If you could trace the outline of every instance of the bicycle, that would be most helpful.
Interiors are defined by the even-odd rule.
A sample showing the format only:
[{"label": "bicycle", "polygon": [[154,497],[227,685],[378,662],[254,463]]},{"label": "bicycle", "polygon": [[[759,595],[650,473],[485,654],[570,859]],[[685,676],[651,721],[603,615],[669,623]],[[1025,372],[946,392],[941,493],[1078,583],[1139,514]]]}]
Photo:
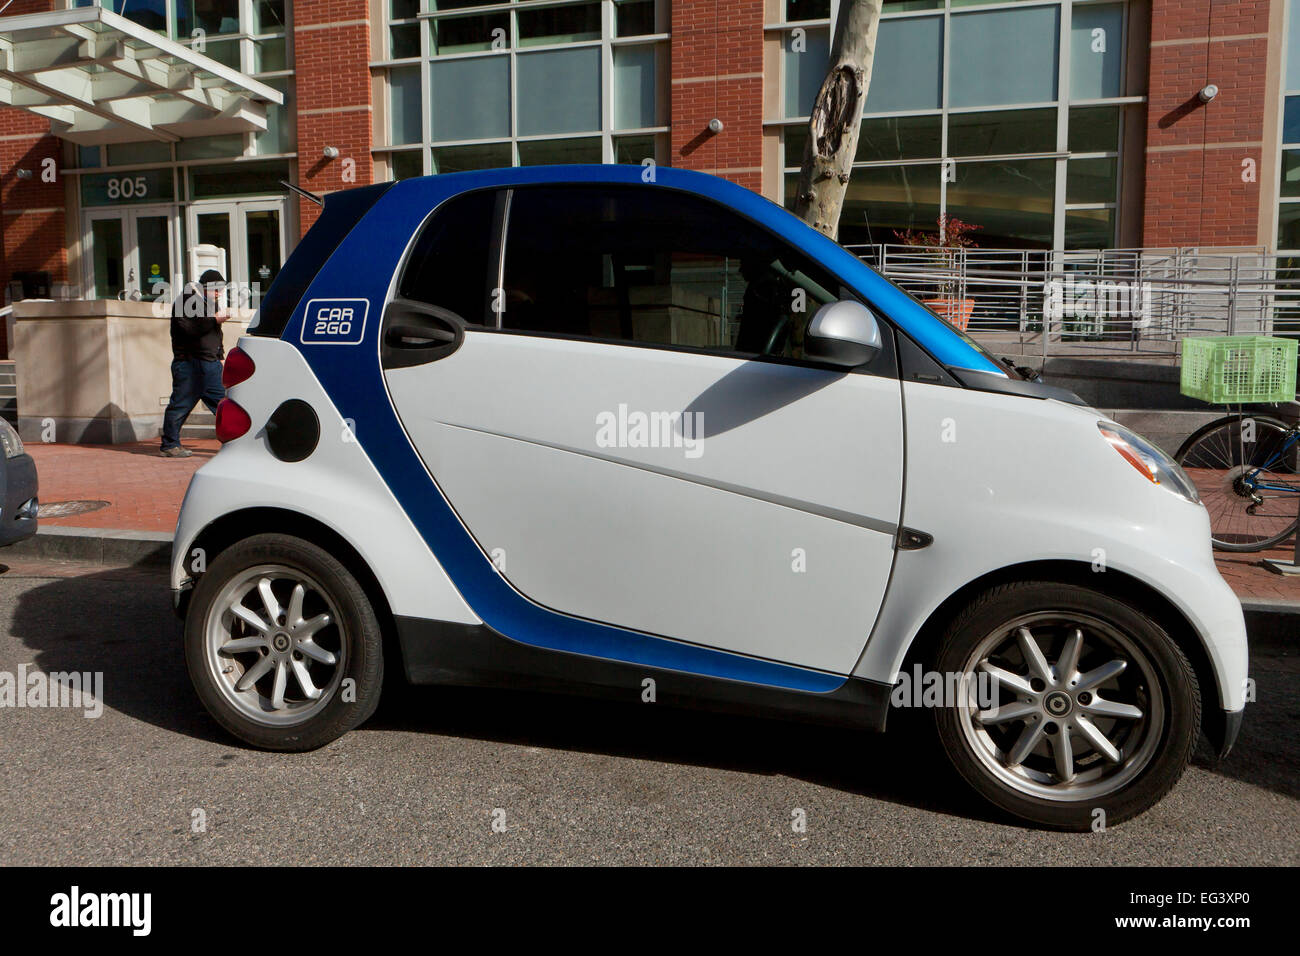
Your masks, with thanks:
[{"label": "bicycle", "polygon": [[1174,458],[1192,480],[1210,514],[1213,548],[1231,552],[1263,551],[1289,539],[1300,526],[1300,422],[1289,425],[1276,417],[1238,411],[1199,428],[1181,446]]}]

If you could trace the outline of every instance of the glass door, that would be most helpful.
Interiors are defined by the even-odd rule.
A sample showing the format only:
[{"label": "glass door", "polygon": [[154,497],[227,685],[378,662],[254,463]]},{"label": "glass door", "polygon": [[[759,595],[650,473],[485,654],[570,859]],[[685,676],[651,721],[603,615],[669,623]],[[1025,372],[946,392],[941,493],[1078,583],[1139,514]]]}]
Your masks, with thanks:
[{"label": "glass door", "polygon": [[85,241],[88,245],[86,273],[86,285],[94,298],[142,299],[151,301],[166,293],[173,278],[175,260],[174,215],[171,207],[142,207],[129,209],[95,210],[86,213]]},{"label": "glass door", "polygon": [[167,294],[174,279],[175,265],[173,238],[173,217],[170,208],[136,209],[128,211],[127,232],[131,247],[128,251],[128,268],[127,283],[132,297],[152,301]]},{"label": "glass door", "polygon": [[90,212],[86,214],[85,240],[89,245],[89,253],[86,257],[86,285],[91,293],[90,297],[99,299],[124,298],[127,291],[126,281],[127,261],[126,216],[119,210]]},{"label": "glass door", "polygon": [[[231,274],[231,266],[238,261],[233,245],[236,235],[234,223],[237,214],[235,203],[222,203],[190,206],[190,227],[188,233],[193,243],[211,245],[223,250],[226,266],[221,270],[226,281],[236,281],[237,277]],[[186,274],[187,281],[197,281],[200,276]],[[187,259],[187,272],[192,270]]]},{"label": "glass door", "polygon": [[243,251],[243,264],[247,280],[260,296],[264,296],[280,270],[283,260],[282,201],[267,203],[241,203]]},{"label": "glass door", "polygon": [[285,246],[284,229],[284,204],[282,200],[195,203],[189,207],[189,233],[194,242],[214,245],[224,250],[228,271],[225,277],[238,291],[240,305],[256,306],[257,297],[265,294],[278,274],[283,263]]}]

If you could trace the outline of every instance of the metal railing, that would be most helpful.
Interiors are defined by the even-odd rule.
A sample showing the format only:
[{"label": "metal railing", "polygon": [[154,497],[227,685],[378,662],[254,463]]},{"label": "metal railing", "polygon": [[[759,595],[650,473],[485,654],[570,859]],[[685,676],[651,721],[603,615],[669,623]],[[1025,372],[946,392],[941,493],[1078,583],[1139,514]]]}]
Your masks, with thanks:
[{"label": "metal railing", "polygon": [[1161,362],[1177,362],[1183,337],[1201,335],[1300,335],[1300,257],[1279,256],[1259,250],[1143,249],[1056,251],[874,245],[847,247],[873,267],[995,352],[1029,357],[1126,355]]}]

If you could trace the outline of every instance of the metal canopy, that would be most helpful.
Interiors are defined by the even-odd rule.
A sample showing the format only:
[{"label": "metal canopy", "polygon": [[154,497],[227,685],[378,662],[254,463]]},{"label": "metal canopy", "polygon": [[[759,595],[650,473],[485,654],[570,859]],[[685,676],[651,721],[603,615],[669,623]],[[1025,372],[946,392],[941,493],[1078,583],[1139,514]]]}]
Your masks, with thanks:
[{"label": "metal canopy", "polygon": [[50,119],[54,134],[84,146],[145,140],[172,142],[190,137],[266,130],[266,103],[282,104],[281,92],[98,5],[0,18],[0,106],[19,108]]}]

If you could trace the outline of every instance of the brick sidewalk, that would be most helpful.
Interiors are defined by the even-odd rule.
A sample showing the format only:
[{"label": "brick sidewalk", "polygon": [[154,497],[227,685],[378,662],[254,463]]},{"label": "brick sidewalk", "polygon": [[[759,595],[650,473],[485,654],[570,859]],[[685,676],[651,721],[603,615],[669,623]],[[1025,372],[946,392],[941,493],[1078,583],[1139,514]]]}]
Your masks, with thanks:
[{"label": "brick sidewalk", "polygon": [[210,439],[184,442],[195,453],[188,459],[167,459],[160,457],[158,441],[113,445],[76,445],[27,443],[26,448],[36,462],[39,481],[39,496],[42,506],[59,502],[85,500],[109,501],[104,508],[62,518],[41,518],[40,524],[173,533],[184,494],[192,474],[220,448],[220,442]]},{"label": "brick sidewalk", "polygon": [[[218,441],[211,439],[185,442],[196,453],[189,459],[165,459],[158,456],[157,442],[106,446],[87,446],[31,443],[27,447],[37,463],[40,483],[40,499],[43,504],[75,500],[106,500],[110,504],[98,510],[57,519],[41,518],[42,525],[162,532],[174,532],[177,515],[191,475],[221,447]],[[1283,577],[1260,565],[1263,557],[1290,559],[1293,547],[1288,545],[1263,554],[1217,554],[1220,572],[1243,601],[1288,602],[1300,605],[1300,577]]]}]

